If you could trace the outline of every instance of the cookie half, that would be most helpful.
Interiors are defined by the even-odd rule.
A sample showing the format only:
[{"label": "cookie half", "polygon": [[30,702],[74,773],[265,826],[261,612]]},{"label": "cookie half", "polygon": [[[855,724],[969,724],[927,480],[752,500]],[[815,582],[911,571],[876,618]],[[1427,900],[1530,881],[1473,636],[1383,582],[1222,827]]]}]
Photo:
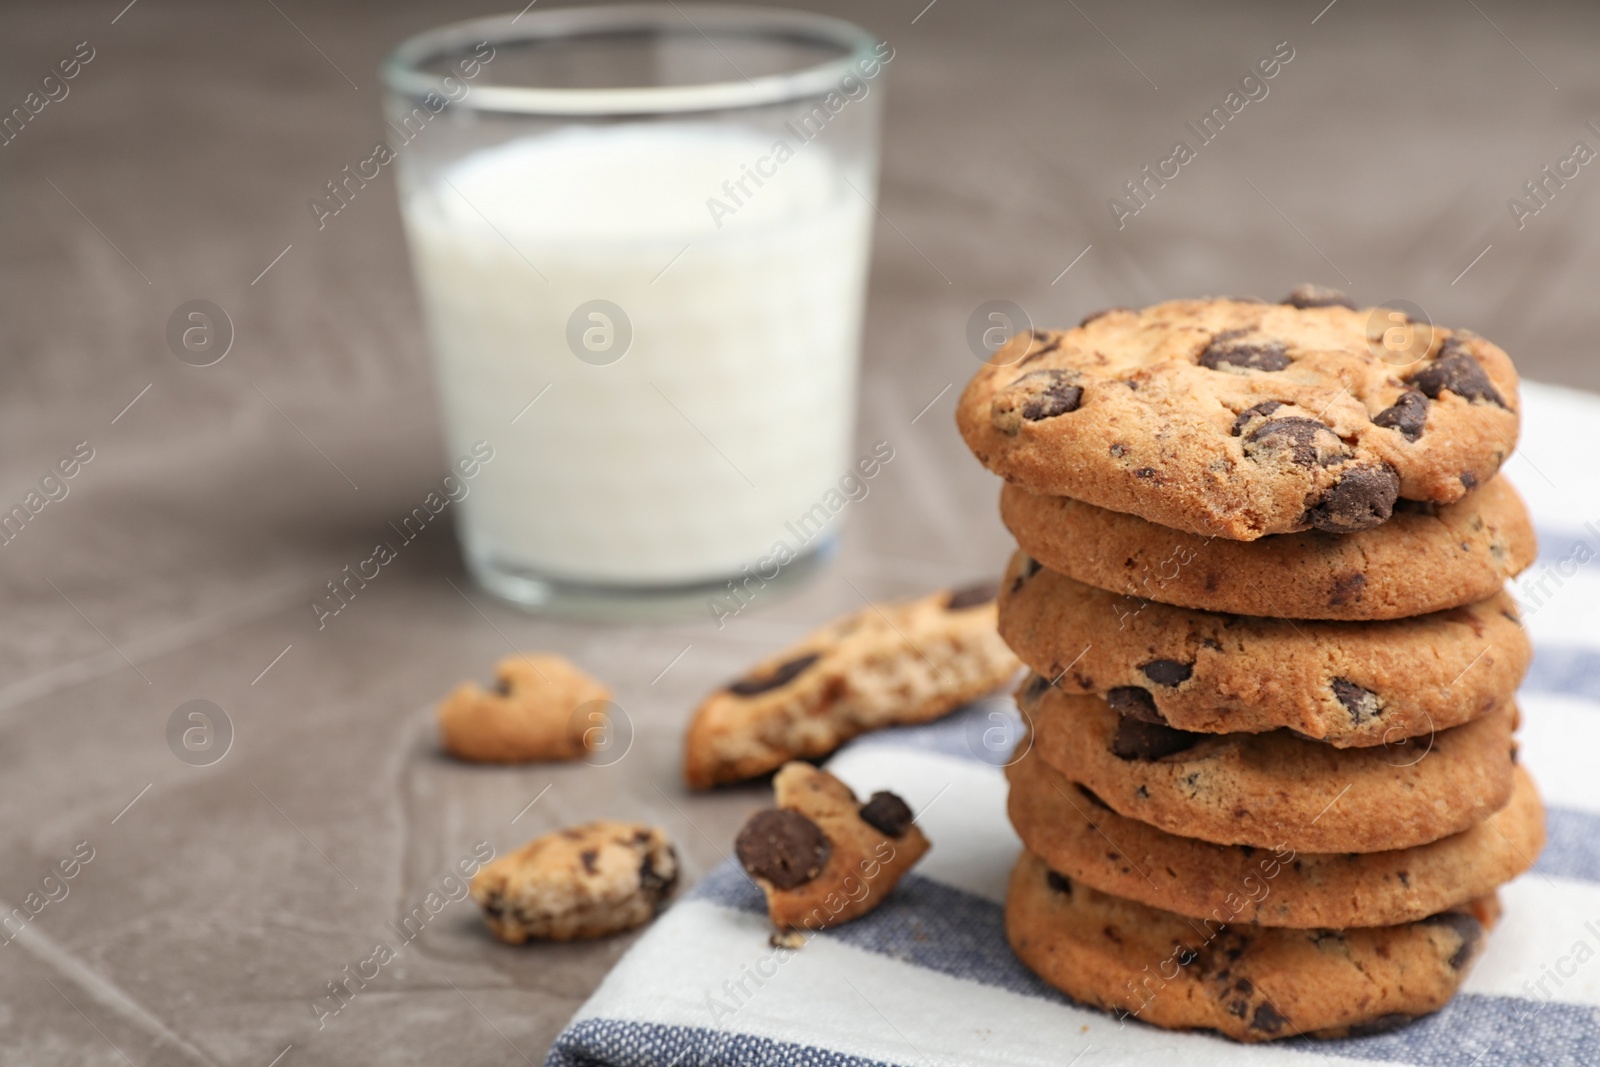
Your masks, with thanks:
[{"label": "cookie half", "polygon": [[1074,330],[1021,333],[997,351],[968,385],[958,404],[956,422],[978,460],[1013,484],[1044,494],[1071,497],[1181,530],[1242,540],[1314,528],[1340,534],[1367,529],[1388,521],[1397,498],[1448,504],[1490,480],[1516,444],[1519,427],[1517,377],[1507,354],[1473,333],[1417,324],[1401,351],[1383,344],[1395,326],[1386,310],[1291,300],[1277,305],[1233,299],[1178,300],[1135,311],[1119,309],[1092,316]]},{"label": "cookie half", "polygon": [[930,846],[907,805],[897,795],[880,790],[863,804],[848,786],[829,773],[802,761],[785,765],[773,779],[776,808],[758,812],[748,820],[735,841],[735,851],[744,869],[764,891],[771,920],[778,931],[816,931],[854,919],[876,908]]},{"label": "cookie half", "polygon": [[1529,868],[1545,843],[1544,810],[1530,776],[1518,767],[1511,799],[1504,808],[1467,830],[1415,848],[1367,853],[1311,853],[1213,844],[1173,834],[1114,812],[1093,793],[1052,769],[1034,752],[1008,766],[1010,820],[1026,847],[1060,873],[1095,889],[1190,917],[1233,923],[1295,928],[1381,926],[1414,921],[1488,894]]},{"label": "cookie half", "polygon": [[1005,485],[1000,498],[1001,517],[1025,553],[1051,569],[1100,588],[1133,597],[1202,610],[1299,619],[1381,620],[1408,617],[1469,604],[1488,598],[1534,562],[1538,546],[1527,509],[1507,479],[1499,476],[1457,503],[1439,506],[1399,501],[1391,519],[1374,529],[1339,535],[1315,530],[1270,536],[1248,543],[1190,533],[1065,497],[1038,495],[1018,485]]},{"label": "cookie half", "polygon": [[698,707],[687,732],[684,760],[685,779],[692,788],[704,788],[767,774],[792,759],[817,759],[867,730],[931,720],[1007,684],[1021,665],[996,633],[995,585],[991,583],[954,591],[941,591],[909,602],[870,606],[829,625],[712,694]]},{"label": "cookie half", "polygon": [[1033,743],[1044,762],[1094,792],[1113,810],[1175,834],[1221,844],[1293,849],[1298,852],[1375,852],[1418,846],[1464,830],[1504,807],[1512,794],[1515,708],[1506,708],[1458,727],[1392,745],[1342,749],[1280,731],[1262,734],[1196,734],[1119,715],[1100,697],[1067,694],[1047,686],[1025,686],[1018,703],[1032,723]]},{"label": "cookie half", "polygon": [[1348,929],[1294,929],[1230,926],[1188,918],[1100,892],[1053,871],[1038,857],[1024,851],[1013,871],[1005,912],[1008,941],[1021,960],[1043,980],[1080,1002],[1170,1029],[1210,1029],[1239,1041],[1254,1042],[1302,1036],[1333,1038],[1385,1031],[1442,1008],[1454,995],[1482,950],[1485,933],[1499,917],[1499,903],[1492,895],[1408,924]]},{"label": "cookie half", "polygon": [[1380,745],[1449,728],[1508,706],[1531,661],[1532,650],[1512,598],[1502,591],[1479,603],[1409,619],[1380,622],[1295,621],[1204,612],[1121,596],[1065,577],[1018,553],[1010,562],[999,603],[999,633],[1025,664],[1066,692],[1101,694],[1119,712],[1183,730],[1207,733],[1254,733],[1286,728],[1339,747]]}]

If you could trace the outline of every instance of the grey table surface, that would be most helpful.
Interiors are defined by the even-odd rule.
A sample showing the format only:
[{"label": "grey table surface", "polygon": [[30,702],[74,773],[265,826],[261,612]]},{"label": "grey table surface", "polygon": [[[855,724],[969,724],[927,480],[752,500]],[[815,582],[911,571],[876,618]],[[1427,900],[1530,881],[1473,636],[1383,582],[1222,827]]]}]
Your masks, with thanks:
[{"label": "grey table surface", "polygon": [[[892,442],[898,457],[850,513],[839,559],[795,595],[757,604],[719,631],[707,617],[653,626],[577,625],[527,617],[470,587],[449,530],[433,527],[320,632],[308,601],[444,473],[436,410],[390,179],[374,182],[320,232],[305,203],[379,137],[377,65],[388,45],[430,25],[496,9],[492,4],[100,0],[0,7],[0,110],[19,106],[43,75],[86,42],[94,58],[0,150],[0,502],[18,502],[57,459],[87,440],[94,459],[0,554],[0,906],[28,915],[0,945],[0,1064],[415,1064],[535,1062],[631,939],[510,951],[486,938],[469,904],[452,904],[320,1030],[311,1005],[483,840],[502,851],[549,827],[604,815],[660,821],[678,839],[691,880],[719,862],[761,787],[689,797],[677,781],[678,734],[698,697],[750,661],[868,596],[893,597],[998,571],[1008,543],[992,508],[997,486],[965,453],[950,423],[954,392],[976,365],[962,338],[969,313],[989,298],[1016,300],[1037,323],[1064,324],[1097,307],[1216,292],[1277,296],[1301,279],[1336,285],[1371,303],[1401,298],[1500,341],[1530,377],[1594,388],[1600,166],[1585,164],[1538,203],[1523,188],[1584,144],[1600,149],[1600,8],[1576,4],[1311,2],[1201,5],[914,0],[823,6],[864,23],[894,44],[858,435]],[[467,769],[435,755],[429,704],[457,679],[482,676],[510,647],[561,650],[612,682],[637,731],[633,749],[615,765]],[[1107,202],[1226,96],[1254,61],[1287,40],[1295,58],[1211,143],[1120,229]],[[173,307],[199,297],[226,308],[237,335],[227,359],[202,370],[175,360],[163,337]],[[232,749],[212,767],[186,766],[167,747],[168,717],[189,699],[213,700],[233,724]],[[94,856],[66,883],[44,880],[83,841]]]}]

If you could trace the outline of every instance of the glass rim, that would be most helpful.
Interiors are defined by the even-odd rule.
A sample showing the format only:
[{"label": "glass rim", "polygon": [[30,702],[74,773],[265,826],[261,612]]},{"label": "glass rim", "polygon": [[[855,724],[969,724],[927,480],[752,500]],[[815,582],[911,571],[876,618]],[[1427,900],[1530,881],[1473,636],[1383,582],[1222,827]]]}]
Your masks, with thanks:
[{"label": "glass rim", "polygon": [[433,93],[450,100],[456,90],[446,85],[447,76],[424,71],[423,64],[466,52],[480,43],[495,45],[623,32],[689,28],[710,42],[706,30],[728,30],[750,35],[806,37],[841,48],[842,55],[822,63],[758,77],[687,85],[602,88],[556,88],[485,84],[455,103],[480,111],[559,116],[668,113],[748,108],[808,98],[832,91],[862,60],[875,57],[880,38],[846,20],[810,12],[716,4],[671,4],[627,4],[547,9],[528,15],[492,16],[443,25],[407,38],[388,55],[381,68],[385,86],[394,93],[417,99]]}]

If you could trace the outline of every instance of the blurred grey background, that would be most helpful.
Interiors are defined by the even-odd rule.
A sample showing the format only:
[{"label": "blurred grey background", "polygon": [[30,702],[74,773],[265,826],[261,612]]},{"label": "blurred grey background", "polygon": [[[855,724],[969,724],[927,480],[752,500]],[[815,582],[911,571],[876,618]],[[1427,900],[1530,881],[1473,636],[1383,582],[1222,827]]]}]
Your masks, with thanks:
[{"label": "blurred grey background", "polygon": [[[454,905],[340,1016],[319,1030],[308,1004],[481,838],[503,851],[552,826],[604,815],[660,820],[680,842],[691,879],[716,863],[762,788],[687,798],[677,784],[677,734],[698,697],[750,661],[868,596],[897,596],[998,571],[1007,550],[990,478],[971,460],[950,426],[953,395],[977,365],[964,340],[968,316],[987,300],[1013,300],[1039,325],[1068,324],[1098,307],[1212,293],[1277,297],[1302,280],[1344,288],[1363,304],[1405,298],[1443,324],[1472,327],[1505,347],[1528,377],[1597,389],[1596,296],[1600,242],[1600,145],[1600,8],[1589,4],[1311,2],[1198,4],[949,0],[807,5],[859,21],[893,43],[859,434],[894,443],[898,458],[852,514],[840,558],[814,584],[719,631],[701,618],[659,627],[575,626],[536,620],[496,605],[465,583],[448,530],[433,529],[330,627],[318,632],[306,602],[418,500],[445,463],[391,176],[373,182],[320,232],[306,202],[382,137],[377,63],[398,40],[437,23],[504,10],[495,3],[102,0],[0,5],[0,114],[12,113],[61,61],[87,56],[66,91],[0,137],[0,503],[18,502],[56,460],[87,440],[95,458],[16,538],[0,547],[0,906],[21,907],[51,866],[88,841],[95,859],[0,948],[0,1064],[534,1062],[629,940],[511,952],[484,937],[468,905]],[[482,677],[512,647],[560,649],[613,683],[636,725],[635,749],[618,766],[465,770],[433,756],[427,707],[460,677]],[[175,306],[210,299],[231,316],[236,340],[222,363],[198,369],[173,358],[164,331]],[[164,733],[173,710],[191,698],[215,701],[232,723],[233,749],[207,769],[175,760]],[[1275,49],[1293,58],[1204,146],[1191,130]],[[1125,190],[1182,139],[1197,154],[1141,206]],[[510,817],[548,784],[551,792],[514,825]]]}]

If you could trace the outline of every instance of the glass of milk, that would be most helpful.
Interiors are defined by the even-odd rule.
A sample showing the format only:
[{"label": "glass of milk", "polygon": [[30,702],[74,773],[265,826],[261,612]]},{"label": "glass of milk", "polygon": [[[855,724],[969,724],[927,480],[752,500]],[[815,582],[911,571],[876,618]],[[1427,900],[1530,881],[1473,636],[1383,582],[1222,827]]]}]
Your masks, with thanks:
[{"label": "glass of milk", "polygon": [[720,621],[826,558],[838,534],[842,483],[853,486],[884,454],[857,456],[852,434],[865,283],[875,196],[879,111],[892,48],[836,18],[768,9],[668,4],[537,10],[448,26],[406,41],[385,64],[388,123],[383,141],[354,174],[395,167],[406,232],[435,364],[467,567],[486,589],[526,606],[600,614],[646,615],[653,608],[705,610]]}]

